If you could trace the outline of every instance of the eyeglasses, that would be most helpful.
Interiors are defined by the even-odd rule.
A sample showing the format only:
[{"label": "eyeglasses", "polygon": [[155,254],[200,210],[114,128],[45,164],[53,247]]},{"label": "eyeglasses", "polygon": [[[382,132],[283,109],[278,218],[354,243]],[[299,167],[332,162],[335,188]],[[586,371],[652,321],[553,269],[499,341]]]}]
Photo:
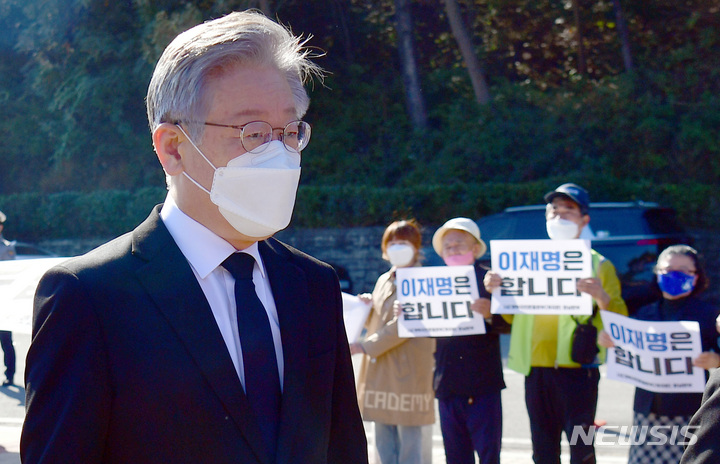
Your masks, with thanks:
[{"label": "eyeglasses", "polygon": [[298,120],[289,123],[283,128],[273,128],[269,123],[262,121],[253,121],[243,125],[227,125],[208,122],[202,124],[209,126],[230,128],[240,132],[235,136],[240,138],[243,147],[247,152],[254,153],[261,153],[267,148],[267,144],[272,140],[275,132],[281,131],[279,138],[288,149],[300,152],[306,147],[309,141],[311,133],[311,126],[306,122]]}]

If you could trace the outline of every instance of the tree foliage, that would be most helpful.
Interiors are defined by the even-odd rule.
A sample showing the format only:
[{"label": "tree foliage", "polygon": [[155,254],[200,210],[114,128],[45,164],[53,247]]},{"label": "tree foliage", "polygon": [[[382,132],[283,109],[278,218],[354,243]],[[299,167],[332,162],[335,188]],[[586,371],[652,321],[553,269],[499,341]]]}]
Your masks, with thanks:
[{"label": "tree foliage", "polygon": [[[418,132],[407,111],[395,15],[396,0],[200,0],[184,1],[154,0],[0,0],[0,98],[5,112],[1,121],[0,194],[127,189],[163,186],[163,175],[153,153],[145,116],[144,97],[154,64],[167,43],[179,32],[202,21],[239,9],[257,7],[305,36],[313,35],[310,44],[326,54],[317,61],[330,72],[324,84],[317,82],[310,89],[313,102],[307,118],[313,125],[313,140],[304,154],[303,183],[308,186],[359,185],[388,188],[432,184],[532,181],[557,176],[570,177],[593,171],[598,176],[670,183],[716,183],[720,173],[720,0],[460,0],[454,1],[471,36],[470,41],[487,80],[490,105],[478,105],[465,61],[450,28],[443,0],[407,1],[413,21],[414,50],[428,119],[427,128]],[[581,27],[585,73],[579,73],[577,28]],[[625,40],[617,29],[618,5],[628,31]],[[632,71],[627,66],[627,52],[632,58]]]}]

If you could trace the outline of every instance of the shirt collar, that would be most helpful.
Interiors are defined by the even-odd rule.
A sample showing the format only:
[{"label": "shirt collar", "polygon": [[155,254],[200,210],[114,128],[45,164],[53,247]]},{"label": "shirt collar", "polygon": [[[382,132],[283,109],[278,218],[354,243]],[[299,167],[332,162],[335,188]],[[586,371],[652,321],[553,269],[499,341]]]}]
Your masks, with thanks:
[{"label": "shirt collar", "polygon": [[[181,251],[200,278],[205,278],[219,266],[229,256],[237,251],[232,245],[186,214],[177,205],[169,192],[160,213],[160,217]],[[265,278],[266,273],[262,259],[260,255],[257,241],[242,251],[254,257],[263,278]]]}]

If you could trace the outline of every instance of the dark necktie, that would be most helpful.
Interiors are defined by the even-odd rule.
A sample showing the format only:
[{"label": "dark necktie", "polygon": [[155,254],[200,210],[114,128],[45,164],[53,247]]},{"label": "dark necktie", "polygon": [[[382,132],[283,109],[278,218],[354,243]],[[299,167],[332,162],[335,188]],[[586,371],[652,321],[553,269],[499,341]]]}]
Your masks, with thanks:
[{"label": "dark necktie", "polygon": [[252,276],[253,267],[255,262],[253,257],[245,253],[234,253],[223,262],[222,266],[230,272],[235,279],[235,294],[237,310],[237,320],[243,358],[246,395],[260,425],[267,449],[274,463],[276,453],[277,433],[280,411],[281,392],[276,355],[269,320],[264,307],[256,294]]}]

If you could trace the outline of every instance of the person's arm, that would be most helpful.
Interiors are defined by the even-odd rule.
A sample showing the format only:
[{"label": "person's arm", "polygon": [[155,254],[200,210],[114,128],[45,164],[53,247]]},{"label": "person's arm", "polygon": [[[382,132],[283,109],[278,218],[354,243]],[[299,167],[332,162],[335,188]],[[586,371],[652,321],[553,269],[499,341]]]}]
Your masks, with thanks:
[{"label": "person's arm", "polygon": [[720,367],[720,354],[712,351],[701,352],[693,361],[693,365],[707,370],[716,368]]},{"label": "person's arm", "polygon": [[482,297],[475,300],[471,303],[471,310],[476,313],[482,316],[486,321],[492,317],[491,312],[491,299]]},{"label": "person's arm", "polygon": [[402,312],[391,288],[391,278],[390,274],[384,274],[378,280],[372,294],[372,299],[373,307],[370,312],[368,323],[373,316],[377,317],[378,312],[383,322],[381,326],[376,329],[374,333],[367,335],[364,340],[355,344],[351,348],[353,354],[360,352],[365,353],[374,359],[402,344],[407,342],[408,338],[400,338],[398,335],[398,320]]},{"label": "person's arm", "polygon": [[71,462],[90,464],[102,462],[111,408],[111,392],[105,343],[99,321],[88,292],[73,274],[62,268],[54,268],[41,280],[36,293],[33,326],[33,339],[28,353],[25,377],[26,383],[26,415],[21,438],[20,453],[24,464]]},{"label": "person's arm", "polygon": [[598,335],[598,339],[597,344],[605,348],[611,348],[615,346],[614,342],[612,338],[605,330],[601,330]]},{"label": "person's arm", "polygon": [[600,301],[596,298],[599,309],[606,310],[623,315],[627,316],[628,312],[626,304],[621,295],[621,286],[615,267],[609,260],[605,259],[601,263],[599,267],[598,276],[603,292],[607,295],[607,299],[604,299],[602,307]]},{"label": "person's arm", "polygon": [[711,376],[703,397],[702,405],[691,419],[686,437],[689,442],[682,457],[681,464],[715,464],[720,461],[720,370],[716,370]]},{"label": "person's arm", "polygon": [[491,270],[489,270],[483,278],[483,285],[487,293],[492,294],[493,291],[501,286],[502,282],[502,279],[500,275],[496,273]]},{"label": "person's arm", "polygon": [[400,338],[398,335],[398,318],[402,316],[394,316],[391,320],[374,333],[366,337],[364,341],[360,342],[363,352],[373,358],[376,358],[389,351],[401,345],[409,340],[408,338]]},{"label": "person's arm", "polygon": [[[481,291],[481,295],[486,294],[489,300],[493,291],[501,286],[502,282],[501,276],[491,270],[488,270],[483,277],[482,282],[484,288],[484,292]],[[512,314],[493,314],[491,323],[493,327],[493,331],[500,333],[509,333],[514,315]]]}]

